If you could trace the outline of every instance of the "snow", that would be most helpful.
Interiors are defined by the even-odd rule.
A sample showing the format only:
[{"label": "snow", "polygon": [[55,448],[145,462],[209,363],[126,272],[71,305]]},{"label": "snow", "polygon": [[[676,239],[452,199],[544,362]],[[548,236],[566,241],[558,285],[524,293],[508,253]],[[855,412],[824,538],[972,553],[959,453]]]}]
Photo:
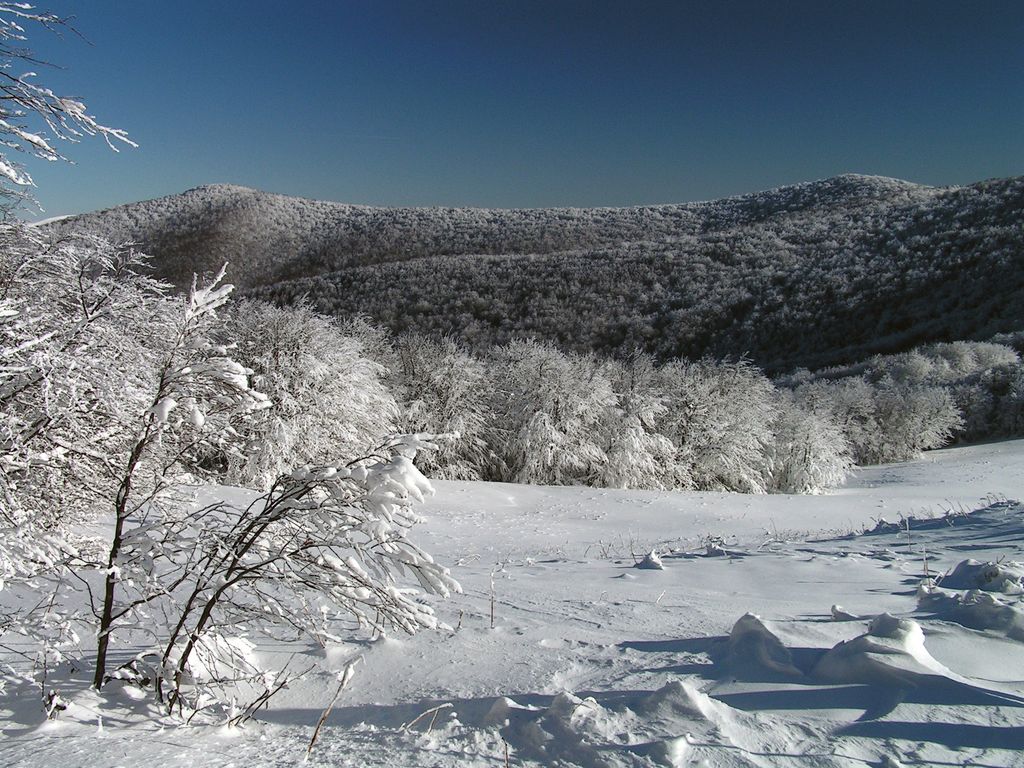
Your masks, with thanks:
[{"label": "snow", "polygon": [[997,563],[991,562],[980,562],[972,558],[960,562],[948,573],[941,578],[942,587],[965,590],[976,589],[1013,594],[1022,594],[1022,577],[1024,577],[1024,565],[1013,561]]},{"label": "snow", "polygon": [[177,406],[178,402],[172,397],[168,396],[162,398],[151,407],[148,412],[156,422],[163,423],[168,423],[170,412]]},{"label": "snow", "polygon": [[21,186],[33,186],[32,178],[16,166],[0,156],[0,174],[15,184]]},{"label": "snow", "polygon": [[664,566],[662,560],[655,550],[651,550],[640,562],[634,566],[637,568],[652,570],[663,570]]},{"label": "snow", "polygon": [[[463,585],[463,594],[424,598],[449,628],[407,636],[356,638],[324,648],[251,639],[264,659],[299,659],[315,668],[272,699],[269,708],[243,729],[178,724],[155,713],[136,687],[115,681],[98,694],[68,680],[66,670],[51,670],[49,682],[67,708],[48,722],[17,639],[5,638],[0,660],[5,687],[0,697],[0,765],[68,765],[258,766],[301,764],[318,721],[338,692],[339,673],[356,658],[363,658],[327,718],[309,757],[311,766],[785,766],[958,765],[1024,766],[1024,685],[1019,562],[1024,561],[1024,508],[1009,499],[1024,499],[1024,440],[932,452],[922,461],[860,469],[841,490],[826,496],[755,496],[720,493],[618,491],[436,481],[415,537]],[[637,568],[651,553],[662,568]]]},{"label": "snow", "polygon": [[41,227],[71,218],[75,214],[66,214],[46,218],[29,223],[29,226],[34,227]]}]

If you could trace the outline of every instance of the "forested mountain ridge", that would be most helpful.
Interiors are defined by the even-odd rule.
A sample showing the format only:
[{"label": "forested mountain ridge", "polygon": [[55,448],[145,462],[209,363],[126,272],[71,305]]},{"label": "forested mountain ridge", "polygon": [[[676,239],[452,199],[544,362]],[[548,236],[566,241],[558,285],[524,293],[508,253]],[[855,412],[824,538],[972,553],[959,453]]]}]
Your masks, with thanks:
[{"label": "forested mountain ridge", "polygon": [[250,293],[285,303],[306,295],[318,309],[333,314],[365,313],[394,330],[412,329],[435,335],[452,333],[479,347],[525,335],[549,339],[568,349],[620,353],[640,346],[661,358],[746,355],[770,370],[831,365],[934,341],[987,337],[1024,326],[1024,178],[994,180],[963,187],[933,188],[881,177],[846,175],[718,201],[627,208],[551,209],[381,208],[298,199],[223,184],[201,187],[181,194],[46,224],[54,232],[86,231],[138,243],[151,254],[158,275],[183,285],[193,273],[231,263],[230,279]]}]

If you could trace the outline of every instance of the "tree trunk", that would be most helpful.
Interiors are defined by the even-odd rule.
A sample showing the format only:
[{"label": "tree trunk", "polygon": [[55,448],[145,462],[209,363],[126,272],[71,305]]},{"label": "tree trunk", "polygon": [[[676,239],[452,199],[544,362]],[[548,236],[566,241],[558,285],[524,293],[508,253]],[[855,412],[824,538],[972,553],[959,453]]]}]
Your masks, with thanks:
[{"label": "tree trunk", "polygon": [[148,425],[142,435],[133,448],[115,499],[115,525],[107,562],[107,570],[104,586],[104,597],[97,639],[97,651],[93,685],[96,690],[100,690],[105,680],[105,671],[111,631],[113,626],[116,589],[118,578],[116,563],[123,541],[129,499],[135,470],[151,437],[151,429]]}]

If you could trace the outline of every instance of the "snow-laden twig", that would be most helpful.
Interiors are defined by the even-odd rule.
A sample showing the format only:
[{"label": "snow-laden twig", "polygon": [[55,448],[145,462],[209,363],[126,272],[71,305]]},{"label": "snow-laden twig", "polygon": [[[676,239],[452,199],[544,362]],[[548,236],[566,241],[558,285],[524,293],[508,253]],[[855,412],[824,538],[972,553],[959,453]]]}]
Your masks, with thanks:
[{"label": "snow-laden twig", "polygon": [[350,681],[354,673],[355,666],[363,659],[360,656],[348,662],[342,671],[338,676],[339,683],[334,695],[329,703],[321,715],[314,730],[305,754],[305,761],[308,761],[323,726],[327,720],[342,692]]}]

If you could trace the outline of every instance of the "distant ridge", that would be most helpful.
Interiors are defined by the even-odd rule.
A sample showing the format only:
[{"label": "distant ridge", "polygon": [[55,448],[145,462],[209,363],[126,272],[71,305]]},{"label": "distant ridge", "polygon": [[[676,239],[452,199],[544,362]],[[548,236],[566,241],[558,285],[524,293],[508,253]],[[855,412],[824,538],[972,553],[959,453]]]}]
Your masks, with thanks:
[{"label": "distant ridge", "polygon": [[206,185],[171,196],[51,222],[41,228],[56,233],[86,231],[136,243],[152,254],[155,273],[178,284],[229,261],[231,280],[252,294],[284,302],[306,296],[323,311],[339,314],[363,312],[394,329],[454,334],[479,347],[525,334],[549,339],[566,348],[620,354],[639,346],[661,357],[746,354],[772,370],[848,362],[869,353],[896,351],[921,342],[984,337],[1024,326],[1024,178],[997,179],[962,187],[935,188],[880,176],[846,175],[708,202],[616,208],[486,209],[471,208],[387,208],[308,200],[223,184]]}]

